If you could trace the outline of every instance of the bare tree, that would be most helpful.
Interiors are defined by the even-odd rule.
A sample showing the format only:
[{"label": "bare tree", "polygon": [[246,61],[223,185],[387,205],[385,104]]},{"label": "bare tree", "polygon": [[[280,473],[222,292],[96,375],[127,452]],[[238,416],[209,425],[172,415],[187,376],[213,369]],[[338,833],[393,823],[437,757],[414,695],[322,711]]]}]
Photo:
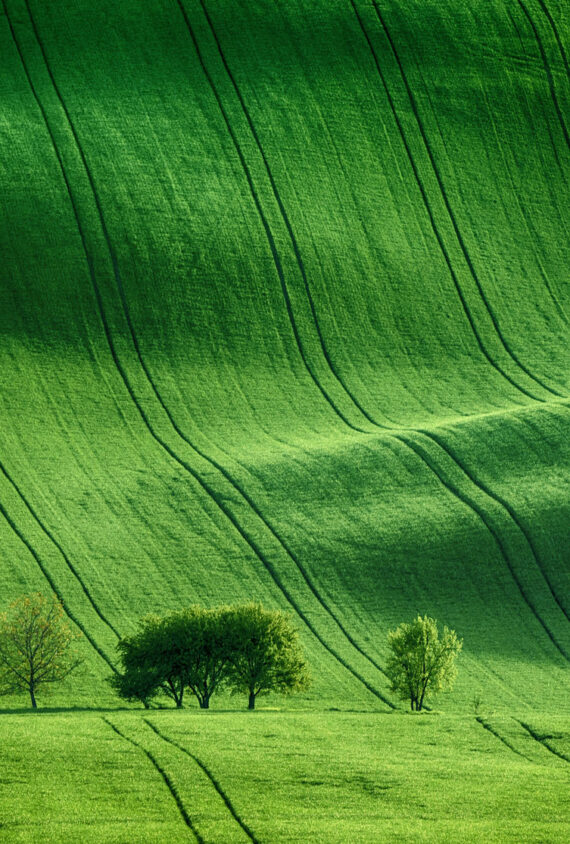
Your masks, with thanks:
[{"label": "bare tree", "polygon": [[80,636],[64,618],[64,608],[54,595],[49,598],[39,593],[33,593],[12,603],[8,611],[0,614],[0,695],[15,694],[25,692],[29,693],[32,707],[37,709],[36,692],[41,686],[58,682],[67,677],[82,661],[72,646]]}]

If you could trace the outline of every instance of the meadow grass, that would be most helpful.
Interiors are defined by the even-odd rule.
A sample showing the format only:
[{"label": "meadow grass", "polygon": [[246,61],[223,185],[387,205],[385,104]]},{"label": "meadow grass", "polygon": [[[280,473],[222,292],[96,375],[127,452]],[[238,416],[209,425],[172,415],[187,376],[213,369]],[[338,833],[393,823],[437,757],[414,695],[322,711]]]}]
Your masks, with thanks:
[{"label": "meadow grass", "polygon": [[[116,711],[83,713],[3,714],[3,770],[0,785],[0,819],[3,841],[132,841],[201,840],[207,842],[281,841],[356,842],[385,841],[476,841],[543,842],[566,841],[570,832],[568,793],[569,762],[539,748],[513,716],[489,717],[494,734],[471,716],[457,716],[436,712],[425,714],[259,710],[254,713],[227,711]],[[559,745],[569,747],[568,720],[538,712],[532,721],[537,729],[556,735]]]}]

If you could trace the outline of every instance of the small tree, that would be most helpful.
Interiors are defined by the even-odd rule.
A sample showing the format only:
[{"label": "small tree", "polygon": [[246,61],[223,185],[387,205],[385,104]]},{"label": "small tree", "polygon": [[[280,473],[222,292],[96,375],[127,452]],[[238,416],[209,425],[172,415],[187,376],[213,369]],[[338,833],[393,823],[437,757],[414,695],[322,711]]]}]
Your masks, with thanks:
[{"label": "small tree", "polygon": [[455,632],[445,627],[440,640],[436,621],[432,618],[419,616],[410,624],[404,623],[388,634],[388,645],[392,653],[387,662],[386,670],[391,683],[391,690],[403,700],[409,699],[412,710],[420,711],[426,699],[442,690],[451,688],[457,673],[455,661],[462,647],[463,641],[459,640]]},{"label": "small tree", "polygon": [[37,708],[36,693],[40,687],[62,681],[83,661],[73,649],[73,644],[80,636],[63,617],[64,611],[62,604],[55,596],[49,598],[39,593],[23,597],[12,603],[8,611],[0,614],[0,695],[29,692],[32,708]]},{"label": "small tree", "polygon": [[228,677],[228,683],[234,693],[244,693],[248,695],[248,709],[254,710],[256,697],[273,691],[287,693],[305,689],[309,684],[308,670],[298,642],[298,637],[287,615],[283,612],[266,610],[258,603],[249,603],[244,605],[226,608],[226,624],[230,666]]}]

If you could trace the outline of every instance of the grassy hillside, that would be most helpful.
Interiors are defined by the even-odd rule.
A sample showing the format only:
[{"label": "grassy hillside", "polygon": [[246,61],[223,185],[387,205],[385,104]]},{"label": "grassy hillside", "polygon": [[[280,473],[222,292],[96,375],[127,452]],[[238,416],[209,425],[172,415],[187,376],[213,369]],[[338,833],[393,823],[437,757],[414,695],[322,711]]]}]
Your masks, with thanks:
[{"label": "grassy hillside", "polygon": [[106,684],[117,642],[145,612],[253,598],[293,612],[316,680],[298,706],[389,710],[394,705],[384,673],[387,630],[420,611],[443,620],[465,638],[457,689],[444,707],[465,713],[477,694],[498,711],[568,712],[570,644],[570,308],[568,216],[570,193],[570,16],[563,0],[258,0],[97,0],[0,0],[0,185],[0,598],[3,606],[26,590],[55,591],[86,638],[86,669],[52,694],[54,706],[115,706]]}]

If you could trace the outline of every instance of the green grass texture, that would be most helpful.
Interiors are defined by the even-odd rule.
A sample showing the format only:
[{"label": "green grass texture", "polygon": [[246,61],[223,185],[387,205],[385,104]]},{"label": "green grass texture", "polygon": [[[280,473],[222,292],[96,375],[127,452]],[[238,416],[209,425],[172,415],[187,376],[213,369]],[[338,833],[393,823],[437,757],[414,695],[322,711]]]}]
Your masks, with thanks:
[{"label": "green grass texture", "polygon": [[486,716],[481,722],[462,715],[326,712],[154,712],[142,717],[133,712],[27,715],[5,714],[7,740],[3,742],[3,768],[0,783],[0,828],[3,842],[152,842],[183,841],[221,844],[316,841],[320,844],[344,844],[348,842],[535,842],[567,842],[570,831],[568,808],[568,768],[570,737],[567,718],[541,715],[528,725],[510,717]]},{"label": "green grass texture", "polygon": [[568,221],[570,169],[569,12],[558,0],[149,0],[57,0],[2,0],[0,11],[0,183],[0,595],[3,607],[28,590],[54,591],[85,638],[86,668],[53,692],[52,706],[114,706],[105,681],[116,661],[115,644],[147,612],[252,599],[292,612],[313,670],[313,689],[295,705],[390,710],[395,704],[384,672],[387,630],[422,612],[454,627],[465,640],[456,690],[442,705],[460,714],[480,694],[494,707],[567,713],[570,684],[570,306]]}]

